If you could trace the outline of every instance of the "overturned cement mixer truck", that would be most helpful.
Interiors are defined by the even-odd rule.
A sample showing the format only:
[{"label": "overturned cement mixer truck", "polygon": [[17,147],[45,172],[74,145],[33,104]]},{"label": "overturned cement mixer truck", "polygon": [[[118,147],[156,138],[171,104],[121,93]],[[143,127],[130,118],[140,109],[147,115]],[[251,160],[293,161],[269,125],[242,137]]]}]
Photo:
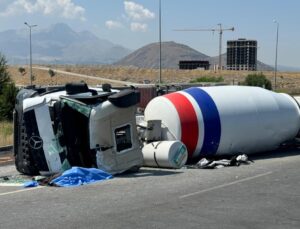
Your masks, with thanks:
[{"label": "overturned cement mixer truck", "polygon": [[286,94],[273,92],[259,87],[237,86],[216,86],[214,87],[202,87],[192,88],[158,97],[154,98],[147,106],[145,110],[145,120],[161,120],[162,124],[161,140],[172,140],[176,139],[182,141],[186,146],[188,150],[189,162],[196,158],[218,155],[232,155],[240,153],[244,153],[248,154],[276,149],[283,143],[296,137],[300,128],[300,111],[298,102],[292,97]]},{"label": "overturned cement mixer truck", "polygon": [[21,90],[18,95],[14,118],[14,149],[17,170],[26,174],[49,173],[58,172],[72,166],[97,167],[113,174],[122,172],[135,167],[146,166],[169,168],[181,168],[187,161],[192,162],[202,157],[221,155],[247,154],[276,149],[283,143],[296,137],[300,128],[300,110],[297,101],[292,97],[286,94],[277,93],[256,87],[236,86],[196,87],[156,97],[145,108],[144,116],[136,115],[136,110],[140,94],[134,90],[115,91],[106,87],[89,89],[86,84],[69,84],[55,91],[43,92],[25,89]]},{"label": "overturned cement mixer truck", "polygon": [[140,148],[140,143],[138,139],[135,118],[136,106],[139,101],[139,93],[133,90],[127,90],[119,91],[113,90],[108,86],[100,88],[90,88],[84,83],[71,83],[63,87],[48,91],[44,88],[40,89],[24,89],[19,92],[17,96],[17,101],[14,113],[14,146],[15,162],[17,170],[22,173],[31,175],[53,173],[58,173],[73,166],[90,167],[100,168],[113,174],[122,172],[132,168],[141,166],[143,159]]}]

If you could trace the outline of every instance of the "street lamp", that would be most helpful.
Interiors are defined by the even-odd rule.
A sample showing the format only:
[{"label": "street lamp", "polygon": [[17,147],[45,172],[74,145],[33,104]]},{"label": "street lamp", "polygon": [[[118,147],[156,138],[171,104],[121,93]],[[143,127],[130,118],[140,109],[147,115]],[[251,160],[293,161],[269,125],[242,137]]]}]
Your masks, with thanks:
[{"label": "street lamp", "polygon": [[277,81],[276,83],[277,77],[277,67],[278,51],[278,39],[279,27],[279,23],[275,20],[272,21],[277,24],[276,39],[276,50],[275,59],[275,63],[274,78],[274,90],[276,90],[276,85]]},{"label": "street lamp", "polygon": [[32,87],[32,78],[33,80],[32,71],[32,52],[31,37],[31,30],[32,28],[38,26],[36,25],[30,25],[26,22],[23,23],[27,26],[28,26],[30,33],[30,84]]}]

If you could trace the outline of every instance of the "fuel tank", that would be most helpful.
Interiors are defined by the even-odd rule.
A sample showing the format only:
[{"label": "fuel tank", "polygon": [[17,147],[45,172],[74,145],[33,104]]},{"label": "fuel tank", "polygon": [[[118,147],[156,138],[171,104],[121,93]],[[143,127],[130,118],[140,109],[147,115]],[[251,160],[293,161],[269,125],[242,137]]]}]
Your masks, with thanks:
[{"label": "fuel tank", "polygon": [[219,155],[228,155],[240,153],[244,153],[249,154],[264,151],[273,150],[279,147],[281,143],[294,138],[299,131],[300,125],[300,117],[299,106],[295,99],[287,94],[277,93],[259,87],[237,86],[218,86],[214,87],[196,87],[158,97],[149,102],[145,110],[145,120],[162,120],[162,140],[180,140],[187,146],[189,159],[200,157]]}]

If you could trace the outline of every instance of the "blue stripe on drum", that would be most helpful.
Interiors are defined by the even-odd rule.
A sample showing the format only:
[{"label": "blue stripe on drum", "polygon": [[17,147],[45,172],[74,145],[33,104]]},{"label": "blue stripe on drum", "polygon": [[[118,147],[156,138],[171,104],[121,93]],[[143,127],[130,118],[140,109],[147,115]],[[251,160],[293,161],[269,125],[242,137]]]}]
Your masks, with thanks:
[{"label": "blue stripe on drum", "polygon": [[[221,135],[221,125],[219,113],[215,103],[209,94],[200,88],[189,88],[184,91],[192,96],[198,104],[200,109],[202,113],[204,125],[204,138],[203,145],[201,151],[199,155],[202,156],[210,156],[216,154],[219,146]],[[198,137],[203,137],[202,135]]]}]

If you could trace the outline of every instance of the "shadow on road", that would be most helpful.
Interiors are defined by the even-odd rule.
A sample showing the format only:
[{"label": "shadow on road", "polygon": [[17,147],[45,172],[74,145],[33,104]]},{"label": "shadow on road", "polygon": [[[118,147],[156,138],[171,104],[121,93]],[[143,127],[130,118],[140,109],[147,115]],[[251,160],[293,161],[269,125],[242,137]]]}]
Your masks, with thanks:
[{"label": "shadow on road", "polygon": [[273,158],[282,158],[287,157],[300,155],[300,149],[298,148],[294,148],[296,149],[282,149],[271,151],[261,153],[257,153],[249,156],[249,159],[254,160],[263,160]]},{"label": "shadow on road", "polygon": [[183,172],[181,171],[175,170],[173,171],[161,169],[142,168],[141,168],[138,172],[127,172],[123,174],[117,175],[115,175],[119,178],[133,178],[140,177],[157,176],[165,176],[179,174]]}]

